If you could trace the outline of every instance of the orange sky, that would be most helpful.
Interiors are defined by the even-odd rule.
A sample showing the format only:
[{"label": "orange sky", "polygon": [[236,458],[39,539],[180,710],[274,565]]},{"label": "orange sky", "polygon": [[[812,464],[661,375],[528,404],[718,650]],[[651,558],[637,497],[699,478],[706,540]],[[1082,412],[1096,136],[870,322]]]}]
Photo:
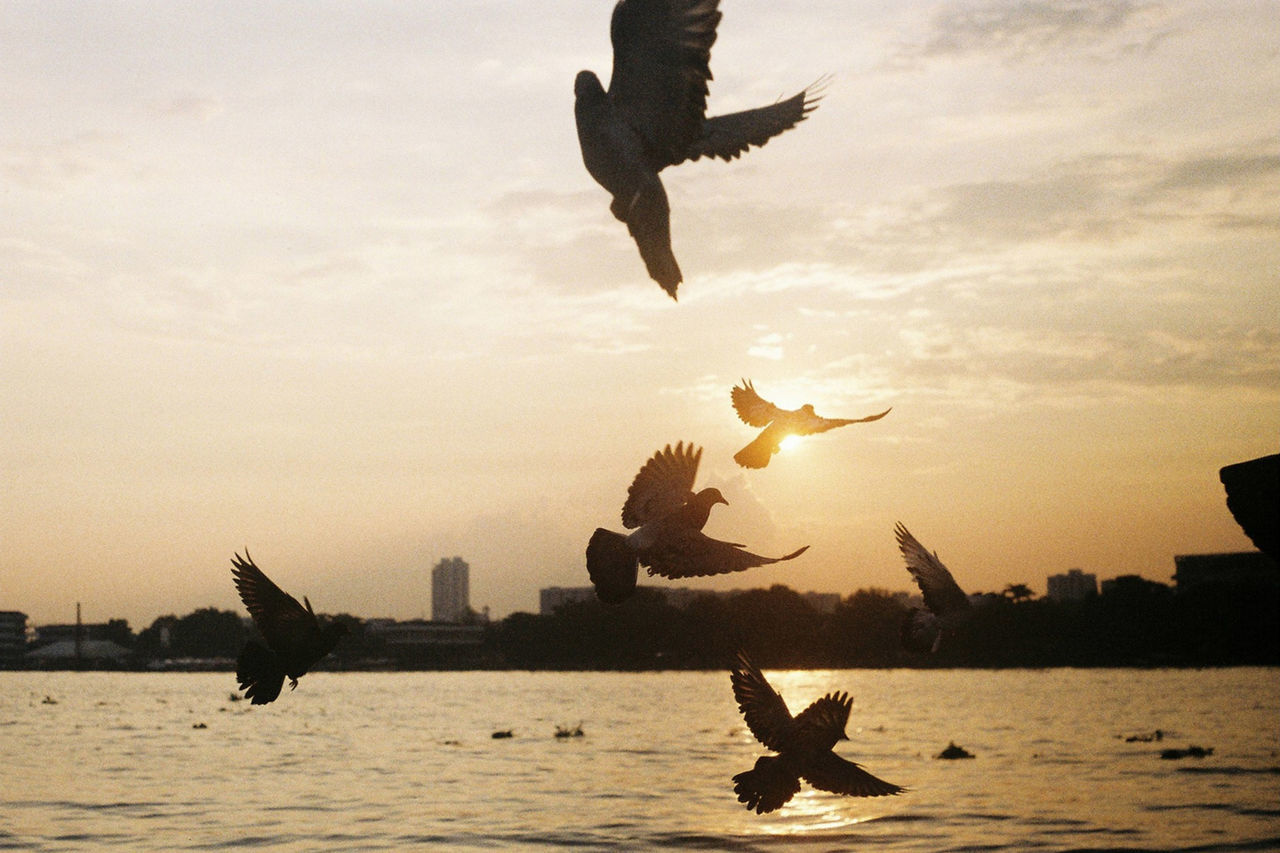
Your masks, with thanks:
[{"label": "orange sky", "polygon": [[[647,278],[634,246],[581,164],[572,116],[572,78],[581,67],[609,75],[609,1],[579,0],[536,9],[480,0],[466,4],[313,3],[304,19],[291,7],[241,3],[8,5],[2,22],[0,239],[0,605],[44,622],[125,617],[139,630],[158,616],[208,606],[238,609],[228,559],[246,545],[268,575],[321,610],[403,618],[429,614],[430,566],[455,554],[472,564],[472,602],[499,615],[536,608],[538,587],[586,584],[583,549],[595,526],[614,527],[632,475],[659,446],[684,439],[706,446],[701,481],[725,491],[707,531],[774,555],[811,544],[799,560],[693,585],[728,588],[784,583],[801,590],[907,589],[891,528],[899,519],[973,591],[1024,582],[1043,594],[1046,575],[1072,569],[1170,580],[1174,554],[1249,548],[1225,508],[1218,467],[1275,451],[1280,440],[1280,177],[1280,62],[1275,11],[1263,3],[822,4],[727,0],[712,60],[711,112],[758,106],[833,73],[826,99],[807,122],[736,163],[691,163],[666,171],[675,251],[687,276],[677,305]],[[743,376],[776,403],[851,418],[894,407],[889,417],[812,438],[748,473],[730,457],[755,434],[733,417],[728,389]]]}]

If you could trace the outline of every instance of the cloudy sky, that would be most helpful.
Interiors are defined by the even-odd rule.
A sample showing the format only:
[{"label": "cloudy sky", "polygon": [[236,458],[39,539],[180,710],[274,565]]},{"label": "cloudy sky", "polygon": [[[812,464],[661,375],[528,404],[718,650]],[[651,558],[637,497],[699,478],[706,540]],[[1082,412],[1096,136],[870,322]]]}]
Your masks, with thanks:
[{"label": "cloudy sky", "polygon": [[[582,165],[571,112],[576,71],[610,72],[609,0],[402,2],[6,2],[0,32],[0,605],[44,622],[122,617],[140,629],[162,614],[237,607],[228,558],[244,547],[281,585],[326,611],[407,618],[430,613],[429,567],[455,554],[472,564],[472,602],[499,615],[536,608],[540,586],[586,584],[583,548],[596,525],[614,527],[631,477],[654,450],[683,438],[706,447],[700,481],[725,491],[707,531],[774,554],[811,544],[799,560],[696,585],[726,588],[784,583],[801,590],[907,589],[891,528],[899,519],[973,591],[1024,582],[1043,594],[1046,575],[1072,569],[1170,580],[1174,554],[1250,548],[1225,509],[1218,467],[1278,450],[1280,422],[1280,20],[1267,2],[903,2],[723,0],[710,103],[713,114],[769,103],[831,73],[826,99],[807,122],[734,164],[698,162],[666,171],[675,250],[686,276],[678,305],[647,278],[634,246]],[[755,433],[734,418],[728,390],[742,376],[777,403],[851,418],[894,407],[886,419],[817,436],[747,473],[730,459]]]}]

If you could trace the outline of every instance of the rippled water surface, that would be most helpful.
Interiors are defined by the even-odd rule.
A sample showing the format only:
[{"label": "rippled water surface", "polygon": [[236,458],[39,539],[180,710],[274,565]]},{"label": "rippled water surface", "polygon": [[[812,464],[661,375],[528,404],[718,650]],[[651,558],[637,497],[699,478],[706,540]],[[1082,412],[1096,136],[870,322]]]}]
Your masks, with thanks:
[{"label": "rippled water surface", "polygon": [[[327,850],[530,848],[760,850],[1066,850],[1111,849],[1280,850],[1280,671],[1271,668],[1197,671],[829,671],[768,673],[794,713],[827,690],[848,689],[856,700],[846,742],[836,751],[911,791],[898,797],[860,800],[805,790],[779,812],[759,817],[737,804],[729,779],[762,754],[738,717],[726,673],[315,673],[271,707],[229,701],[235,679],[229,674],[0,672],[0,848],[26,850],[201,850],[235,848]],[[1193,745],[1214,748],[1204,759],[1161,760],[1160,749]],[[940,761],[932,757],[953,740],[977,755],[974,760]],[[1122,736],[1163,730],[1162,742],[1126,743]],[[556,739],[554,728],[582,723],[584,737]]]}]

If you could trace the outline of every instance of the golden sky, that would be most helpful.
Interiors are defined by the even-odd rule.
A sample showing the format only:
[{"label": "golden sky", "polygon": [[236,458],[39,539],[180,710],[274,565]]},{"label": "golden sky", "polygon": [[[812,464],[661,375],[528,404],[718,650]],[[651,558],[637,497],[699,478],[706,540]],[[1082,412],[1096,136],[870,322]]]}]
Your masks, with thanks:
[{"label": "golden sky", "polygon": [[[122,617],[141,629],[158,616],[208,606],[238,609],[228,559],[245,546],[274,580],[324,611],[407,618],[429,613],[430,565],[457,554],[472,564],[472,602],[499,615],[536,608],[538,587],[587,584],[583,551],[595,526],[613,527],[635,471],[661,445],[683,439],[706,446],[700,484],[720,486],[731,506],[716,508],[707,532],[773,555],[811,544],[801,559],[695,585],[725,589],[783,583],[801,590],[907,589],[891,528],[899,519],[974,592],[1023,581],[1042,594],[1045,576],[1072,568],[1169,580],[1175,554],[1250,548],[1225,509],[1218,467],[1278,450],[1280,423],[1280,15],[1266,2],[815,2],[727,0],[712,57],[711,113],[768,104],[832,73],[828,94],[807,122],[733,164],[698,162],[666,170],[675,251],[687,277],[676,305],[647,276],[632,241],[581,164],[572,114],[574,73],[587,67],[608,78],[610,1],[318,2],[65,3],[7,2],[0,23],[0,510],[0,605],[44,622]],[[728,390],[743,376],[774,402],[852,418],[894,407],[888,417],[811,438],[749,473],[730,457],[755,434],[733,416]]]}]

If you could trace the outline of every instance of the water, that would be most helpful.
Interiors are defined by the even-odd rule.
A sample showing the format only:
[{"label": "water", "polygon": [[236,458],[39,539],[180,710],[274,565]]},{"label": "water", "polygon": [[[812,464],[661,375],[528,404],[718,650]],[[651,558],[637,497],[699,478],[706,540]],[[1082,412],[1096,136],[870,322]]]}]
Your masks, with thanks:
[{"label": "water", "polygon": [[[756,816],[736,802],[729,780],[762,753],[740,722],[725,673],[315,673],[267,708],[229,701],[231,674],[0,672],[0,850],[211,850],[245,847],[294,850],[519,849],[881,850],[1280,850],[1280,672],[1272,668],[1195,671],[1071,670],[1023,671],[829,671],[768,673],[794,713],[827,690],[848,689],[856,702],[841,754],[911,791],[898,797],[859,800],[804,790],[774,815]],[[1160,749],[1195,744],[1215,749],[1205,759],[1160,760]],[[931,757],[953,740],[976,754],[975,760],[939,761]],[[1160,743],[1126,743],[1118,736],[1164,730]],[[553,729],[580,723],[586,736],[557,740]],[[515,736],[495,741],[490,733],[507,728]]]}]

